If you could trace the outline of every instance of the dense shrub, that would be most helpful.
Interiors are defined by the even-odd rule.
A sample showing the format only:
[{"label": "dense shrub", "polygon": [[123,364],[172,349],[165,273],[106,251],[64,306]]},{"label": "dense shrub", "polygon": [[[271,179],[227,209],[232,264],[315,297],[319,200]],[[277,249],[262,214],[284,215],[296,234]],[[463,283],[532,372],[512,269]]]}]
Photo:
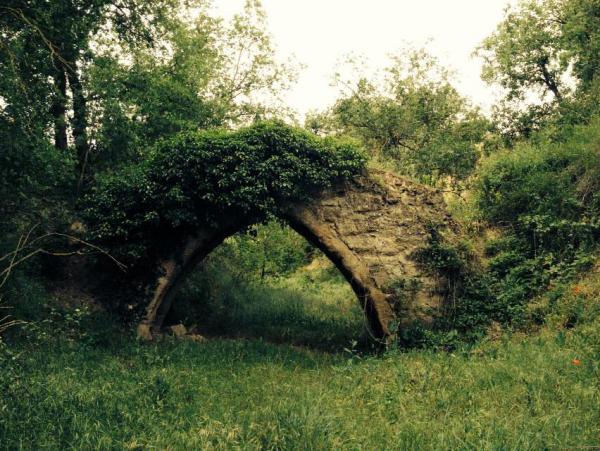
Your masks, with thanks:
[{"label": "dense shrub", "polygon": [[130,257],[138,258],[146,255],[149,248],[159,243],[166,248],[171,248],[174,241],[198,229],[198,225],[218,227],[224,218],[247,218],[249,224],[259,222],[278,211],[281,202],[304,199],[314,191],[327,187],[337,180],[359,174],[365,163],[365,157],[357,148],[349,143],[326,138],[319,138],[305,131],[287,126],[279,122],[264,122],[236,132],[216,131],[184,133],[161,143],[154,149],[147,161],[118,173],[100,179],[92,194],[85,201],[86,213],[95,239],[111,243],[137,243],[124,248]]},{"label": "dense shrub", "polygon": [[597,215],[600,198],[600,119],[596,119],[589,125],[576,127],[568,139],[559,143],[544,142],[537,144],[524,143],[512,150],[496,153],[485,161],[479,171],[475,184],[478,208],[486,220],[492,225],[518,227],[524,216],[544,215],[559,220],[591,220],[593,215]]},{"label": "dense shrub", "polygon": [[451,350],[461,342],[469,342],[481,337],[486,327],[493,321],[497,321],[505,307],[499,303],[493,291],[490,276],[480,264],[469,245],[464,241],[452,242],[443,235],[435,224],[430,224],[428,244],[413,255],[424,272],[439,279],[439,286],[443,289],[440,293],[444,299],[441,311],[435,312],[432,327],[425,327],[421,324],[416,323],[411,326],[399,328],[399,344],[404,347],[440,347]]},{"label": "dense shrub", "polygon": [[482,166],[475,184],[476,205],[482,218],[502,231],[501,237],[487,243],[486,253],[489,260],[489,274],[497,303],[505,308],[499,320],[516,325],[524,321],[526,302],[552,284],[567,282],[593,264],[592,253],[600,241],[600,122],[597,118],[588,125],[573,128],[569,137],[561,142],[549,142],[543,139],[536,144],[530,142],[492,156]]}]

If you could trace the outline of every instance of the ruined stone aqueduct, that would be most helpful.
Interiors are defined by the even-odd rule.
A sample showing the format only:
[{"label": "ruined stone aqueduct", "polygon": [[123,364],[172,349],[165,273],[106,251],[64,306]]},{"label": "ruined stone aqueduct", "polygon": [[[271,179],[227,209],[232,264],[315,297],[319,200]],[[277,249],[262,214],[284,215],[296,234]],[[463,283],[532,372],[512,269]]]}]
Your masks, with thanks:
[{"label": "ruined stone aqueduct", "polygon": [[[351,285],[364,312],[373,336],[384,341],[393,336],[397,324],[401,326],[416,321],[427,322],[443,301],[440,286],[441,281],[423,270],[415,259],[415,252],[427,246],[430,235],[427,229],[428,224],[434,223],[448,230],[455,230],[454,224],[446,209],[442,194],[430,188],[386,172],[370,171],[369,174],[342,183],[309,202],[284,206],[283,219],[294,229],[322,251],[337,267]],[[174,250],[170,257],[161,262],[160,275],[144,318],[138,327],[138,335],[144,339],[151,339],[159,333],[178,289],[187,274],[225,239],[249,225],[246,219],[238,217],[225,219],[223,227],[216,231],[209,231],[199,227],[196,234],[187,239],[183,248]],[[409,280],[413,286],[409,296],[403,296],[399,306],[398,283],[406,284]]]}]

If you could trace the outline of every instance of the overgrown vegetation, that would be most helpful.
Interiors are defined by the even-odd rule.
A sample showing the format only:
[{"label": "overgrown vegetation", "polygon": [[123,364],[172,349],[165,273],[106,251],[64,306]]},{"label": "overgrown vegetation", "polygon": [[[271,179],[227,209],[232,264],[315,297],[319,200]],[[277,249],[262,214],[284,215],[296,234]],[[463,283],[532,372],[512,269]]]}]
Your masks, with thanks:
[{"label": "overgrown vegetation", "polygon": [[223,220],[249,225],[263,221],[270,215],[276,215],[282,203],[302,200],[337,181],[357,175],[362,171],[366,159],[358,148],[347,142],[326,138],[319,138],[277,122],[263,122],[235,132],[216,131],[180,134],[170,140],[162,141],[142,164],[130,167],[124,171],[101,179],[86,201],[88,222],[93,226],[92,235],[102,242],[117,243],[129,242],[133,244],[132,257],[146,256],[159,243],[160,248],[171,250],[175,241],[194,233],[198,224],[207,224],[215,229],[228,226]]},{"label": "overgrown vegetation", "polygon": [[[455,89],[452,73],[424,50],[407,50],[394,57],[382,76],[336,74],[341,96],[328,110],[308,116],[304,128],[290,125],[289,110],[277,100],[294,77],[295,68],[278,63],[259,1],[252,1],[229,22],[213,17],[204,0],[76,0],[36,1],[4,0],[0,10],[0,449],[66,448],[435,449],[533,449],[590,448],[599,446],[600,284],[598,266],[600,235],[600,6],[597,0],[523,0],[506,10],[505,18],[475,52],[483,61],[483,79],[503,89],[504,96],[487,118]],[[438,278],[446,304],[432,321],[398,329],[396,344],[376,353],[351,286],[317,250],[277,219],[281,205],[307,198],[337,182],[357,175],[370,165],[443,189],[462,232],[451,238],[431,223],[428,245],[413,255],[427,275]],[[135,341],[130,324],[144,307],[135,296],[146,289],[133,270],[116,278],[106,266],[123,263],[144,272],[202,224],[223,228],[225,217],[236,221],[236,235],[229,238],[188,278],[166,324],[184,324],[201,342],[168,338],[148,346]],[[419,281],[401,279],[392,284],[399,304],[410,299]]]},{"label": "overgrown vegetation", "polygon": [[495,153],[484,160],[474,181],[469,202],[480,220],[496,231],[496,237],[485,240],[479,257],[468,242],[448,243],[433,224],[430,230],[429,246],[416,255],[426,271],[445,280],[446,306],[434,323],[434,328],[425,329],[419,325],[400,332],[401,342],[409,345],[455,347],[457,341],[478,339],[493,322],[518,329],[528,326],[526,311],[532,297],[556,286],[562,286],[593,266],[600,239],[600,219],[598,205],[600,156],[598,152],[600,140],[598,120],[594,119],[588,124],[575,127],[570,138],[560,142],[521,143],[513,149]]},{"label": "overgrown vegetation", "polygon": [[[352,353],[332,354],[253,340],[213,340],[200,344],[190,341],[168,340],[152,345],[136,343],[130,336],[106,328],[108,322],[102,317],[103,326],[91,330],[89,320],[76,327],[65,317],[50,325],[50,337],[41,336],[43,330],[27,330],[28,342],[19,348],[2,347],[0,439],[5,448],[35,448],[41,443],[52,448],[104,448],[117,447],[291,449],[369,448],[375,443],[383,449],[502,448],[529,450],[597,446],[600,396],[598,385],[600,276],[597,270],[585,278],[565,287],[562,295],[550,295],[537,301],[538,307],[548,319],[548,325],[534,335],[500,333],[474,347],[445,352],[420,350],[376,356]],[[54,333],[58,324],[69,324],[71,333]]]},{"label": "overgrown vegetation", "polygon": [[452,84],[450,71],[440,66],[438,61],[425,50],[406,50],[394,56],[382,79],[367,76],[357,67],[352,67],[354,75],[360,74],[358,81],[344,79],[338,74],[337,84],[343,88],[343,95],[328,112],[310,115],[306,120],[306,126],[318,133],[329,133],[353,136],[362,141],[372,157],[374,162],[429,184],[445,186],[449,182],[454,189],[472,173],[483,148],[493,145],[485,134],[491,127],[489,121],[460,94]]}]

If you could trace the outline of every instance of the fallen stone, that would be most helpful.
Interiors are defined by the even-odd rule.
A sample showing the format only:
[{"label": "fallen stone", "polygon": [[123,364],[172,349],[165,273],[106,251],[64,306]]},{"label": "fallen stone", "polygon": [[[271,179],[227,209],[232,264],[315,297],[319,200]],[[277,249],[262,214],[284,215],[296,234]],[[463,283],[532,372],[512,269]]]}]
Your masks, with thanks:
[{"label": "fallen stone", "polygon": [[177,337],[180,338],[186,335],[187,334],[187,330],[185,326],[181,324],[177,324],[179,325],[174,325],[170,327],[171,332]]}]

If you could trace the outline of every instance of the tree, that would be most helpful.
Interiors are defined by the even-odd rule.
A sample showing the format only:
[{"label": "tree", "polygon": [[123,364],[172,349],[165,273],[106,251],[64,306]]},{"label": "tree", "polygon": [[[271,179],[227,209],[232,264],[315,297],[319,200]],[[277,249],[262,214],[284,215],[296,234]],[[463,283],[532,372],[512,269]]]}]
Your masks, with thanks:
[{"label": "tree", "polygon": [[59,0],[48,5],[43,1],[12,0],[0,8],[0,27],[8,42],[0,50],[0,66],[10,69],[6,72],[14,88],[0,93],[7,104],[20,103],[16,88],[20,87],[39,96],[41,109],[48,114],[39,116],[42,132],[51,124],[53,143],[58,152],[74,151],[77,183],[83,189],[95,172],[137,158],[157,140],[184,130],[248,123],[277,109],[265,94],[278,92],[293,76],[287,66],[276,63],[269,37],[265,32],[264,15],[259,2],[248,2],[243,14],[236,15],[230,25],[209,16],[205,0]]},{"label": "tree", "polygon": [[580,82],[583,89],[587,89],[591,87],[600,72],[600,2],[596,0],[570,0],[565,3],[564,14],[564,22],[562,26],[563,47],[573,65],[573,72]]},{"label": "tree", "polygon": [[288,81],[289,70],[276,62],[259,3],[253,2],[229,24],[210,16],[203,0],[6,0],[0,4],[0,198],[0,250],[13,249],[21,233],[37,222],[41,231],[64,226],[76,212],[76,203],[100,173],[118,171],[119,167],[146,160],[154,143],[182,132],[217,127],[235,127],[269,114],[277,108],[263,93],[278,89]]},{"label": "tree", "polygon": [[90,90],[94,99],[92,121],[98,125],[94,132],[95,147],[92,153],[92,163],[98,171],[115,163],[138,158],[159,139],[164,139],[182,131],[221,127],[235,127],[248,124],[257,119],[276,114],[280,109],[275,98],[292,77],[292,69],[275,61],[273,49],[265,31],[260,6],[252,3],[229,23],[211,17],[206,10],[200,10],[192,21],[177,23],[170,35],[164,52],[157,52],[154,48],[142,47],[131,50],[128,60],[124,61],[113,40],[103,43],[103,51],[96,56],[94,66],[89,68]]},{"label": "tree", "polygon": [[[50,2],[39,0],[9,0],[0,7],[0,26],[8,44],[2,47],[3,59],[13,65],[10,73],[25,90],[33,91],[47,98],[49,114],[53,124],[53,145],[60,151],[66,151],[71,140],[75,149],[77,173],[82,180],[90,150],[89,130],[88,93],[84,85],[85,67],[93,60],[94,54],[91,44],[96,33],[114,31],[123,42],[151,45],[161,36],[168,21],[167,16],[171,9],[179,5],[178,0],[61,0]],[[2,96],[10,103],[19,102],[9,93],[3,91]],[[11,61],[24,61],[28,66],[19,70]],[[28,79],[34,79],[31,87],[26,84]]]},{"label": "tree", "polygon": [[553,129],[561,136],[565,127],[586,121],[596,113],[600,91],[597,75],[600,66],[600,4],[597,0],[523,0],[515,7],[507,9],[504,19],[493,34],[486,38],[476,52],[484,61],[482,78],[489,83],[497,83],[507,91],[504,99],[495,107],[494,118],[510,144],[520,138],[528,138],[534,132]]},{"label": "tree", "polygon": [[[339,83],[346,87],[345,93],[332,108],[331,115],[338,133],[345,133],[356,137],[362,141],[376,159],[391,161],[396,170],[404,174],[415,176],[428,183],[440,183],[449,178],[453,184],[469,175],[475,166],[480,144],[488,127],[487,121],[458,92],[451,84],[449,72],[439,65],[438,61],[423,50],[405,52],[393,59],[393,64],[387,68],[382,81],[370,81],[363,77],[355,84],[338,79]],[[323,117],[310,116],[310,125],[315,129],[328,123]]]},{"label": "tree", "polygon": [[296,68],[289,62],[280,64],[275,57],[275,51],[269,35],[266,31],[266,16],[259,0],[247,0],[243,14],[235,15],[229,26],[221,27],[216,31],[216,47],[218,55],[216,71],[207,89],[208,94],[218,101],[224,114],[225,122],[231,125],[245,124],[260,119],[271,118],[289,113],[281,101],[281,94],[287,90],[296,77]]},{"label": "tree", "polygon": [[484,40],[476,52],[484,61],[482,78],[489,83],[497,83],[507,90],[507,98],[524,100],[530,92],[537,92],[543,100],[548,92],[558,101],[562,100],[567,88],[564,83],[564,76],[568,66],[567,55],[561,45],[561,28],[564,21],[563,0],[524,0],[515,8],[507,10],[504,20],[499,24],[496,31]]}]

